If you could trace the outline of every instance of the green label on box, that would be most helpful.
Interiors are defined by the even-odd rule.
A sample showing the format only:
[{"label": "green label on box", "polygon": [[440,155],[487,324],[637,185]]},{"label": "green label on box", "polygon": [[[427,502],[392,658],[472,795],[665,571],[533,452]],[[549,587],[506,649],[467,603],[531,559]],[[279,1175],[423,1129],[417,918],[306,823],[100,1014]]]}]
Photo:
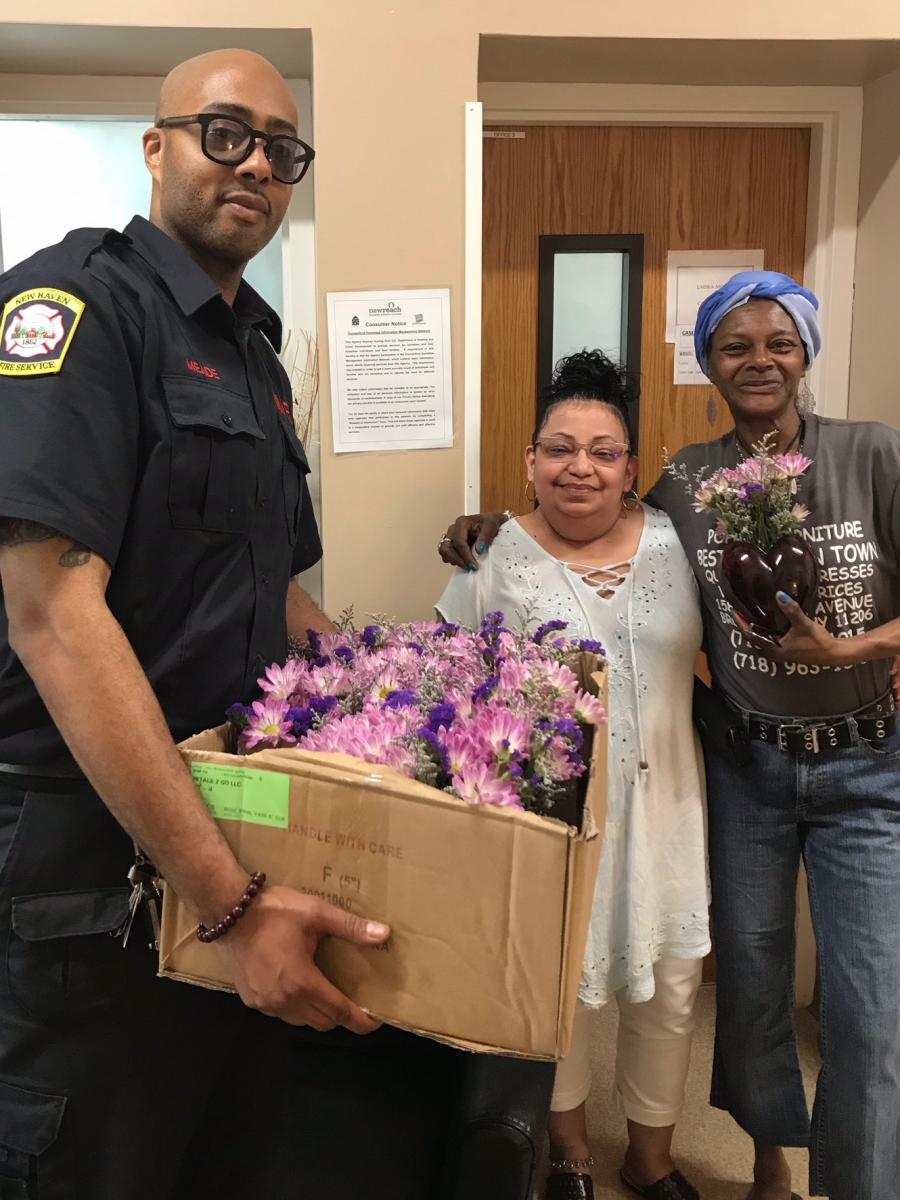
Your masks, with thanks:
[{"label": "green label on box", "polygon": [[289,823],[290,795],[290,776],[281,773],[248,768],[196,762],[191,764],[191,774],[213,816],[218,819],[236,820],[286,829]]}]

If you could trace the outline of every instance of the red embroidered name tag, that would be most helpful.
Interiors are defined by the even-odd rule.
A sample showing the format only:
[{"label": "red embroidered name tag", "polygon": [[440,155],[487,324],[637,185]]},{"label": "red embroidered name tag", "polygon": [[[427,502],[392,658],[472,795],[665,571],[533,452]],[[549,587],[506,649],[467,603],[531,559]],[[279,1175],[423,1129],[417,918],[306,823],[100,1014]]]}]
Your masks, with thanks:
[{"label": "red embroidered name tag", "polygon": [[220,380],[219,372],[215,368],[201,364],[196,360],[187,358],[186,363],[187,368],[194,373],[210,379]]}]

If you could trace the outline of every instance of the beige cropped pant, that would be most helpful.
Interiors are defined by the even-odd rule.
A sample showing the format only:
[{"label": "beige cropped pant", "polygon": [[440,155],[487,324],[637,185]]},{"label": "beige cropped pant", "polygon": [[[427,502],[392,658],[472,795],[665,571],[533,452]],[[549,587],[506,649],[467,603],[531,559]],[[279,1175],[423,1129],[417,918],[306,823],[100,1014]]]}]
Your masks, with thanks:
[{"label": "beige cropped pant", "polygon": [[[683,1105],[694,1025],[693,1008],[702,973],[702,960],[662,959],[654,967],[656,990],[651,1000],[631,1004],[620,991],[616,997],[620,1009],[614,1091],[617,1104],[628,1119],[647,1126],[663,1127],[675,1124]],[[576,1014],[570,1055],[558,1063],[550,1110],[564,1113],[578,1107],[587,1099],[591,1088],[589,1029],[591,1009],[579,1004]]]}]

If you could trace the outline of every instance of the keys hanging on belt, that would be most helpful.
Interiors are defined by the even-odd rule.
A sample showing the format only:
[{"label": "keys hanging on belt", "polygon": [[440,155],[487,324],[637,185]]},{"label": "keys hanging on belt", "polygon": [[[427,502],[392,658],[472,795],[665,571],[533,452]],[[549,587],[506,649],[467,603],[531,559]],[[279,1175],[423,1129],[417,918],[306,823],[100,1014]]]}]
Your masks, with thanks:
[{"label": "keys hanging on belt", "polygon": [[127,946],[134,922],[139,910],[143,908],[149,948],[158,949],[162,895],[155,866],[138,850],[134,865],[128,871],[128,878],[132,888],[128,904],[128,911],[124,921],[114,936],[121,936],[123,949]]}]

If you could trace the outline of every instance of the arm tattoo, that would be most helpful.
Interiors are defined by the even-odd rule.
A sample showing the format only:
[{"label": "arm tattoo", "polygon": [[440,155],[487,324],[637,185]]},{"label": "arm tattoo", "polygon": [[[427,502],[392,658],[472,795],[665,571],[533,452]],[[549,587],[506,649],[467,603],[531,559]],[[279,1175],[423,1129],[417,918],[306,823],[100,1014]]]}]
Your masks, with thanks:
[{"label": "arm tattoo", "polygon": [[[11,518],[0,518],[0,547],[14,547],[26,544],[56,539],[65,541],[67,536],[40,524],[27,520]],[[87,547],[69,538],[69,545],[59,557],[59,564],[66,568],[82,566],[89,562],[93,554]]]}]

